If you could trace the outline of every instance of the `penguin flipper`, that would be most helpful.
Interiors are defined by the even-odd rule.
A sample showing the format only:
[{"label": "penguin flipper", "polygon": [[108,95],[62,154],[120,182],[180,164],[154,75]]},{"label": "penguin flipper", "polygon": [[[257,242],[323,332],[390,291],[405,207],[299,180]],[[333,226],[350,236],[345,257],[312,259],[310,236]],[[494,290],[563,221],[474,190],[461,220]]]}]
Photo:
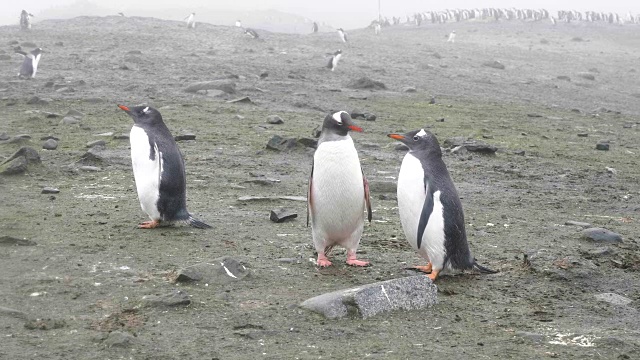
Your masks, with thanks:
[{"label": "penguin flipper", "polygon": [[369,223],[371,223],[372,217],[372,210],[371,206],[370,195],[369,184],[363,171],[363,176],[364,194],[365,202],[367,210]]},{"label": "penguin flipper", "polygon": [[435,190],[425,179],[425,188],[426,196],[420,218],[418,226],[417,239],[417,245],[418,249],[420,249],[424,233],[428,224],[429,219],[433,210],[434,204],[434,199],[433,197]]},{"label": "penguin flipper", "polygon": [[314,165],[312,160],[312,165],[311,172],[308,183],[307,204],[307,217],[306,226],[309,227],[310,210],[312,203],[312,185],[313,179]]},{"label": "penguin flipper", "polygon": [[25,57],[29,55],[24,51],[22,50],[16,50],[15,53],[19,54]]}]

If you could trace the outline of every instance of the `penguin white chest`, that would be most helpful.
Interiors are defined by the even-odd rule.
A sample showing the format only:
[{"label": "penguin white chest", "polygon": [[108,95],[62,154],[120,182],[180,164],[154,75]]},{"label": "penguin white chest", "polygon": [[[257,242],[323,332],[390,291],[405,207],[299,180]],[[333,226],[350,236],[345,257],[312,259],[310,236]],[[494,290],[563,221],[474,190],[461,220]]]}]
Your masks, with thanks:
[{"label": "penguin white chest", "polygon": [[141,127],[134,125],[131,130],[130,135],[131,152],[132,164],[137,191],[141,207],[149,216],[153,220],[160,220],[161,216],[157,208],[157,204],[159,197],[159,191],[162,172],[162,153],[158,150],[157,145],[151,145],[146,131]]},{"label": "penguin white chest", "polygon": [[444,243],[445,239],[444,228],[443,207],[440,200],[440,191],[435,191],[433,195],[433,208],[430,214],[426,214],[428,222],[421,239],[421,246],[418,248],[418,233],[420,220],[429,189],[425,189],[425,174],[420,160],[408,152],[403,159],[398,179],[397,195],[400,218],[406,238],[413,248],[423,257],[438,264],[438,260],[444,261]]},{"label": "penguin white chest", "polygon": [[343,54],[337,54],[336,56],[335,54],[332,60],[332,71],[334,71],[337,66],[340,59],[342,55]]},{"label": "penguin white chest", "polygon": [[41,58],[41,54],[37,54],[32,60],[32,64],[33,72],[31,76],[32,78],[36,75],[39,62],[40,58]]},{"label": "penguin white chest", "polygon": [[314,167],[311,191],[312,203],[312,219],[314,231],[321,231],[326,238],[337,241],[348,237],[364,225],[364,190],[363,177],[358,155],[351,138],[349,136],[344,140],[322,142],[318,147],[314,155]]}]

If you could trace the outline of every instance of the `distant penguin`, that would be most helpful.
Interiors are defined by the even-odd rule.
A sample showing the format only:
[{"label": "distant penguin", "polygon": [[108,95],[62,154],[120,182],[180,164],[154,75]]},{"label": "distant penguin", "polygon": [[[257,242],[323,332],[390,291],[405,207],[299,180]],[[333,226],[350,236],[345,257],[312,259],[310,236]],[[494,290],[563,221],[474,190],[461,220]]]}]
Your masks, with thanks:
[{"label": "distant penguin", "polygon": [[122,105],[117,106],[133,118],[134,124],[130,133],[130,140],[132,164],[136,187],[141,207],[152,220],[141,223],[138,227],[147,229],[172,224],[178,222],[183,222],[197,228],[209,228],[212,227],[192,217],[187,210],[186,203],[186,181],[184,161],[176,142],[164,122],[160,113],[154,108],[142,106],[130,107]]},{"label": "distant penguin", "polygon": [[122,17],[126,17],[125,16],[123,12],[119,12],[118,15]]},{"label": "distant penguin", "polygon": [[380,23],[376,23],[374,27],[375,34],[378,35],[381,33],[381,27]]},{"label": "distant penguin", "polygon": [[18,77],[22,79],[31,79],[35,77],[37,72],[38,67],[42,52],[42,48],[37,48],[28,53],[21,50],[17,50],[16,52],[24,56],[23,62],[20,68],[19,72]]},{"label": "distant penguin", "polygon": [[235,25],[236,27],[241,28],[242,28],[242,24],[240,20],[236,20]]},{"label": "distant penguin", "polygon": [[187,24],[187,28],[191,28],[191,29],[195,28],[196,23],[195,20],[195,13],[196,12],[192,13],[186,17],[185,18]]},{"label": "distant penguin", "polygon": [[447,42],[455,43],[455,39],[456,35],[455,30],[451,32],[448,36]]},{"label": "distant penguin", "polygon": [[347,35],[342,28],[339,28],[338,31],[338,33],[342,41],[345,43],[347,42]]},{"label": "distant penguin", "polygon": [[248,36],[254,39],[260,38],[259,37],[258,33],[254,30],[249,28],[246,28],[244,33]]},{"label": "distant penguin", "polygon": [[352,139],[349,135],[349,131],[363,131],[360,127],[356,126],[348,113],[342,110],[328,115],[324,120],[322,130],[314,156],[311,174],[309,180],[307,211],[307,227],[311,218],[313,242],[318,255],[317,262],[318,267],[326,267],[332,265],[327,256],[335,245],[341,245],[347,249],[347,264],[354,266],[367,266],[369,262],[358,260],[356,253],[363,232],[364,224],[364,212],[366,208],[369,222],[371,221],[371,208],[368,183],[361,168],[358,154]]},{"label": "distant penguin", "polygon": [[319,27],[317,23],[318,22],[313,22],[312,28],[312,32],[315,33],[317,33],[319,31]]},{"label": "distant penguin", "polygon": [[342,50],[339,49],[334,53],[329,61],[328,65],[327,67],[332,71],[334,71],[342,55]]},{"label": "distant penguin", "polygon": [[34,17],[34,15],[30,13],[25,10],[22,10],[20,18],[20,26],[21,30],[30,30],[32,26],[31,21],[31,17]]},{"label": "distant penguin", "polygon": [[397,191],[398,205],[401,223],[407,240],[418,253],[429,262],[424,266],[414,267],[428,273],[430,279],[435,281],[442,270],[466,270],[474,268],[483,273],[495,273],[495,271],[480,266],[472,256],[468,246],[465,228],[463,208],[456,189],[443,160],[440,146],[435,136],[430,132],[420,129],[404,134],[389,134],[388,136],[405,144],[409,149],[402,162],[398,178]]}]

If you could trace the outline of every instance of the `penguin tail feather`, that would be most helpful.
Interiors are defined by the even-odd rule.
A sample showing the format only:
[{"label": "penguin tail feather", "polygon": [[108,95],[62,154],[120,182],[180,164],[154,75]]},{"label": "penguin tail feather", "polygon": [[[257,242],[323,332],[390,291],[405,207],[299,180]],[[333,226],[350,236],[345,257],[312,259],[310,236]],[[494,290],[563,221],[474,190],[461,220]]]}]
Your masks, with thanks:
[{"label": "penguin tail feather", "polygon": [[187,223],[191,226],[200,229],[206,229],[211,228],[213,227],[209,225],[192,217],[193,216],[189,216]]},{"label": "penguin tail feather", "polygon": [[474,258],[473,267],[473,268],[477,270],[481,273],[486,274],[494,274],[499,272],[500,271],[493,270],[485,267],[477,263],[477,262]]}]

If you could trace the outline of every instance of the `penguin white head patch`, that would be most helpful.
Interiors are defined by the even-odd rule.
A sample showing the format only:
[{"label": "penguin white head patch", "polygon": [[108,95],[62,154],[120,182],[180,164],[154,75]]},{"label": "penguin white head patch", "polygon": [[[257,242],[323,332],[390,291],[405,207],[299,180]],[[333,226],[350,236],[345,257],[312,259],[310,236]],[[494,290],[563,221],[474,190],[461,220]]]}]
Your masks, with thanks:
[{"label": "penguin white head patch", "polygon": [[427,135],[427,134],[424,129],[421,129],[416,135],[416,136],[421,137],[423,137]]},{"label": "penguin white head patch", "polygon": [[335,113],[334,113],[332,117],[338,124],[342,124],[341,114],[343,113],[347,113],[344,111],[340,111]]},{"label": "penguin white head patch", "polygon": [[149,107],[145,107],[142,111],[146,114],[150,113],[149,112]]}]

